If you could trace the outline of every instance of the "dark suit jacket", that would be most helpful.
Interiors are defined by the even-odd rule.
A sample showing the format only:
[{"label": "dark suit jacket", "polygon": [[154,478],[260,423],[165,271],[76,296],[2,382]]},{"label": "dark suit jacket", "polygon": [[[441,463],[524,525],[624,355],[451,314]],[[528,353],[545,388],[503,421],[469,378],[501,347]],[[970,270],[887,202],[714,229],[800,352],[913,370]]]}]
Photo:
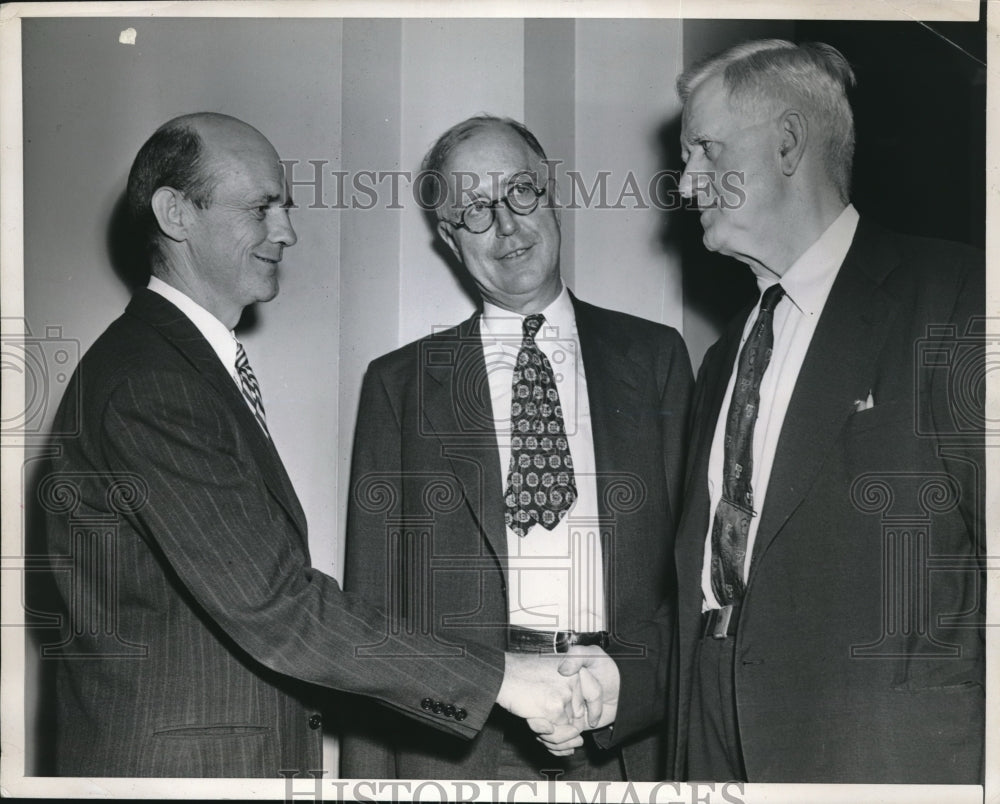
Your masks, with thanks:
[{"label": "dark suit jacket", "polygon": [[[983,593],[982,341],[966,334],[970,317],[982,315],[984,271],[981,252],[957,244],[891,235],[862,220],[821,316],[795,388],[781,432],[754,551],[736,638],[735,688],[740,735],[748,780],[757,782],[980,783],[984,729],[982,597]],[[707,466],[714,431],[746,316],[740,316],[705,357],[696,389],[688,480],[676,554],[679,579],[680,739],[684,742],[690,711],[691,670],[699,637],[703,548],[709,525]],[[623,687],[642,694],[641,682],[624,672]],[[872,393],[875,407],[856,413],[856,402]]]},{"label": "dark suit jacket", "polygon": [[[366,594],[395,613],[398,628],[429,631],[445,652],[474,638],[501,650],[505,649],[507,616],[507,551],[501,476],[487,374],[478,327],[478,314],[456,328],[430,336],[372,362],[363,385],[353,462],[347,545],[346,589]],[[684,426],[692,381],[689,361],[681,337],[671,328],[573,300],[592,417],[609,628],[617,637],[636,620],[650,617],[661,599],[674,596],[672,554],[685,440]],[[492,721],[471,744],[419,733],[404,722],[391,722],[362,734],[372,715],[362,715],[342,743],[344,777],[457,778],[496,778],[502,730]],[[647,731],[624,748],[629,778],[644,780],[662,777],[666,769],[661,726]],[[624,663],[645,663],[647,645],[617,644]]]},{"label": "dark suit jacket", "polygon": [[[80,363],[58,412],[55,432],[77,432],[59,443],[61,450],[39,491],[48,513],[48,547],[69,618],[57,679],[57,765],[60,776],[277,776],[281,769],[304,773],[321,767],[321,728],[311,696],[322,686],[371,696],[416,719],[467,739],[485,723],[501,680],[501,652],[473,645],[460,657],[420,658],[430,652],[426,637],[386,635],[383,616],[356,597],[342,593],[333,579],[310,568],[305,517],[272,442],[265,437],[228,373],[198,330],[177,308],[152,291],[139,290],[126,311],[95,343]],[[451,717],[420,705],[428,697],[455,706]],[[378,644],[397,654],[393,659],[363,649]]]}]

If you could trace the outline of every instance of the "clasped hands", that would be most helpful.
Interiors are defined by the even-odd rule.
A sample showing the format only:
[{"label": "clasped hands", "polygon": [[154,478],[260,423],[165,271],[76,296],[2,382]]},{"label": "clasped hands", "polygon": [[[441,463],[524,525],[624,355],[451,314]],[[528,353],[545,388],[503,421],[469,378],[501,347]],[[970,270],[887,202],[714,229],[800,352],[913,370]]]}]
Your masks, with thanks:
[{"label": "clasped hands", "polygon": [[539,739],[552,754],[559,756],[571,755],[575,748],[583,744],[582,731],[606,727],[615,720],[618,704],[620,677],[617,664],[597,646],[572,646],[566,654],[529,654],[507,653],[504,678],[497,696],[497,703],[515,715],[524,718]]}]

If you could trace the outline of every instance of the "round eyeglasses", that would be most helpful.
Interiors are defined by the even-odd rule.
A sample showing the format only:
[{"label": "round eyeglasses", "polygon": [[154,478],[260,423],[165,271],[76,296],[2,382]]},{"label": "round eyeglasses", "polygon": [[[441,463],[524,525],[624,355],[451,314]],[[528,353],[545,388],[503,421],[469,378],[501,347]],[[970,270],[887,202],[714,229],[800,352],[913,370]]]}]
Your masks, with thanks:
[{"label": "round eyeglasses", "polygon": [[523,216],[530,214],[537,208],[541,197],[546,192],[545,188],[538,188],[530,182],[522,181],[509,185],[503,197],[494,200],[478,199],[464,208],[458,222],[442,219],[456,228],[463,227],[473,234],[484,233],[491,228],[495,219],[495,209],[502,201],[512,213]]}]

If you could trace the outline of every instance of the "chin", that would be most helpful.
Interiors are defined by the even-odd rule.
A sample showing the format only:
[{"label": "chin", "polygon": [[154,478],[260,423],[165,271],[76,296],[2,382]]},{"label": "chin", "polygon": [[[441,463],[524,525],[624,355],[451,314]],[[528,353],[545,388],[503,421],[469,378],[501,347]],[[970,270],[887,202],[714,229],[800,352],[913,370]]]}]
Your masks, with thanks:
[{"label": "chin", "polygon": [[279,294],[279,284],[276,278],[268,288],[263,289],[257,298],[257,302],[268,302],[274,299]]},{"label": "chin", "polygon": [[703,244],[708,251],[726,253],[726,242],[724,237],[720,235],[715,224],[704,230],[703,239]]}]

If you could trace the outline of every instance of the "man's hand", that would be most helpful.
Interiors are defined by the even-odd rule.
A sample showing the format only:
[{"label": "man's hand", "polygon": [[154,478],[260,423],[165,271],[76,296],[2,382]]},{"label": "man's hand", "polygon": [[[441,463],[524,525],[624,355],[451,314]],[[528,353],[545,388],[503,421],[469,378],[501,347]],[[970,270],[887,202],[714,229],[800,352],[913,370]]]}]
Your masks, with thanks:
[{"label": "man's hand", "polygon": [[568,677],[578,677],[587,712],[586,723],[580,718],[569,724],[554,724],[539,720],[528,720],[529,725],[536,733],[540,742],[554,755],[563,756],[572,754],[574,749],[583,744],[581,730],[602,728],[613,723],[617,712],[620,681],[620,674],[616,664],[603,650],[595,646],[574,646],[569,649],[566,659],[559,665],[559,674]]},{"label": "man's hand", "polygon": [[505,674],[495,702],[515,715],[545,726],[565,725],[583,721],[586,708],[579,677],[574,675],[566,676],[558,672],[558,655],[506,653],[505,658]]},{"label": "man's hand", "polygon": [[582,696],[585,700],[587,712],[587,728],[594,729],[602,728],[614,722],[616,716],[619,698],[620,674],[616,663],[598,646],[571,646],[566,654],[567,658],[560,664],[558,671],[563,676],[579,675]]},{"label": "man's hand", "polygon": [[555,655],[508,654],[504,680],[496,701],[516,715],[523,717],[550,753],[559,756],[571,755],[575,748],[583,744],[582,731],[606,726],[614,721],[617,709],[620,678],[617,667],[602,649],[591,646],[573,646],[558,666],[558,672],[552,678]]}]

